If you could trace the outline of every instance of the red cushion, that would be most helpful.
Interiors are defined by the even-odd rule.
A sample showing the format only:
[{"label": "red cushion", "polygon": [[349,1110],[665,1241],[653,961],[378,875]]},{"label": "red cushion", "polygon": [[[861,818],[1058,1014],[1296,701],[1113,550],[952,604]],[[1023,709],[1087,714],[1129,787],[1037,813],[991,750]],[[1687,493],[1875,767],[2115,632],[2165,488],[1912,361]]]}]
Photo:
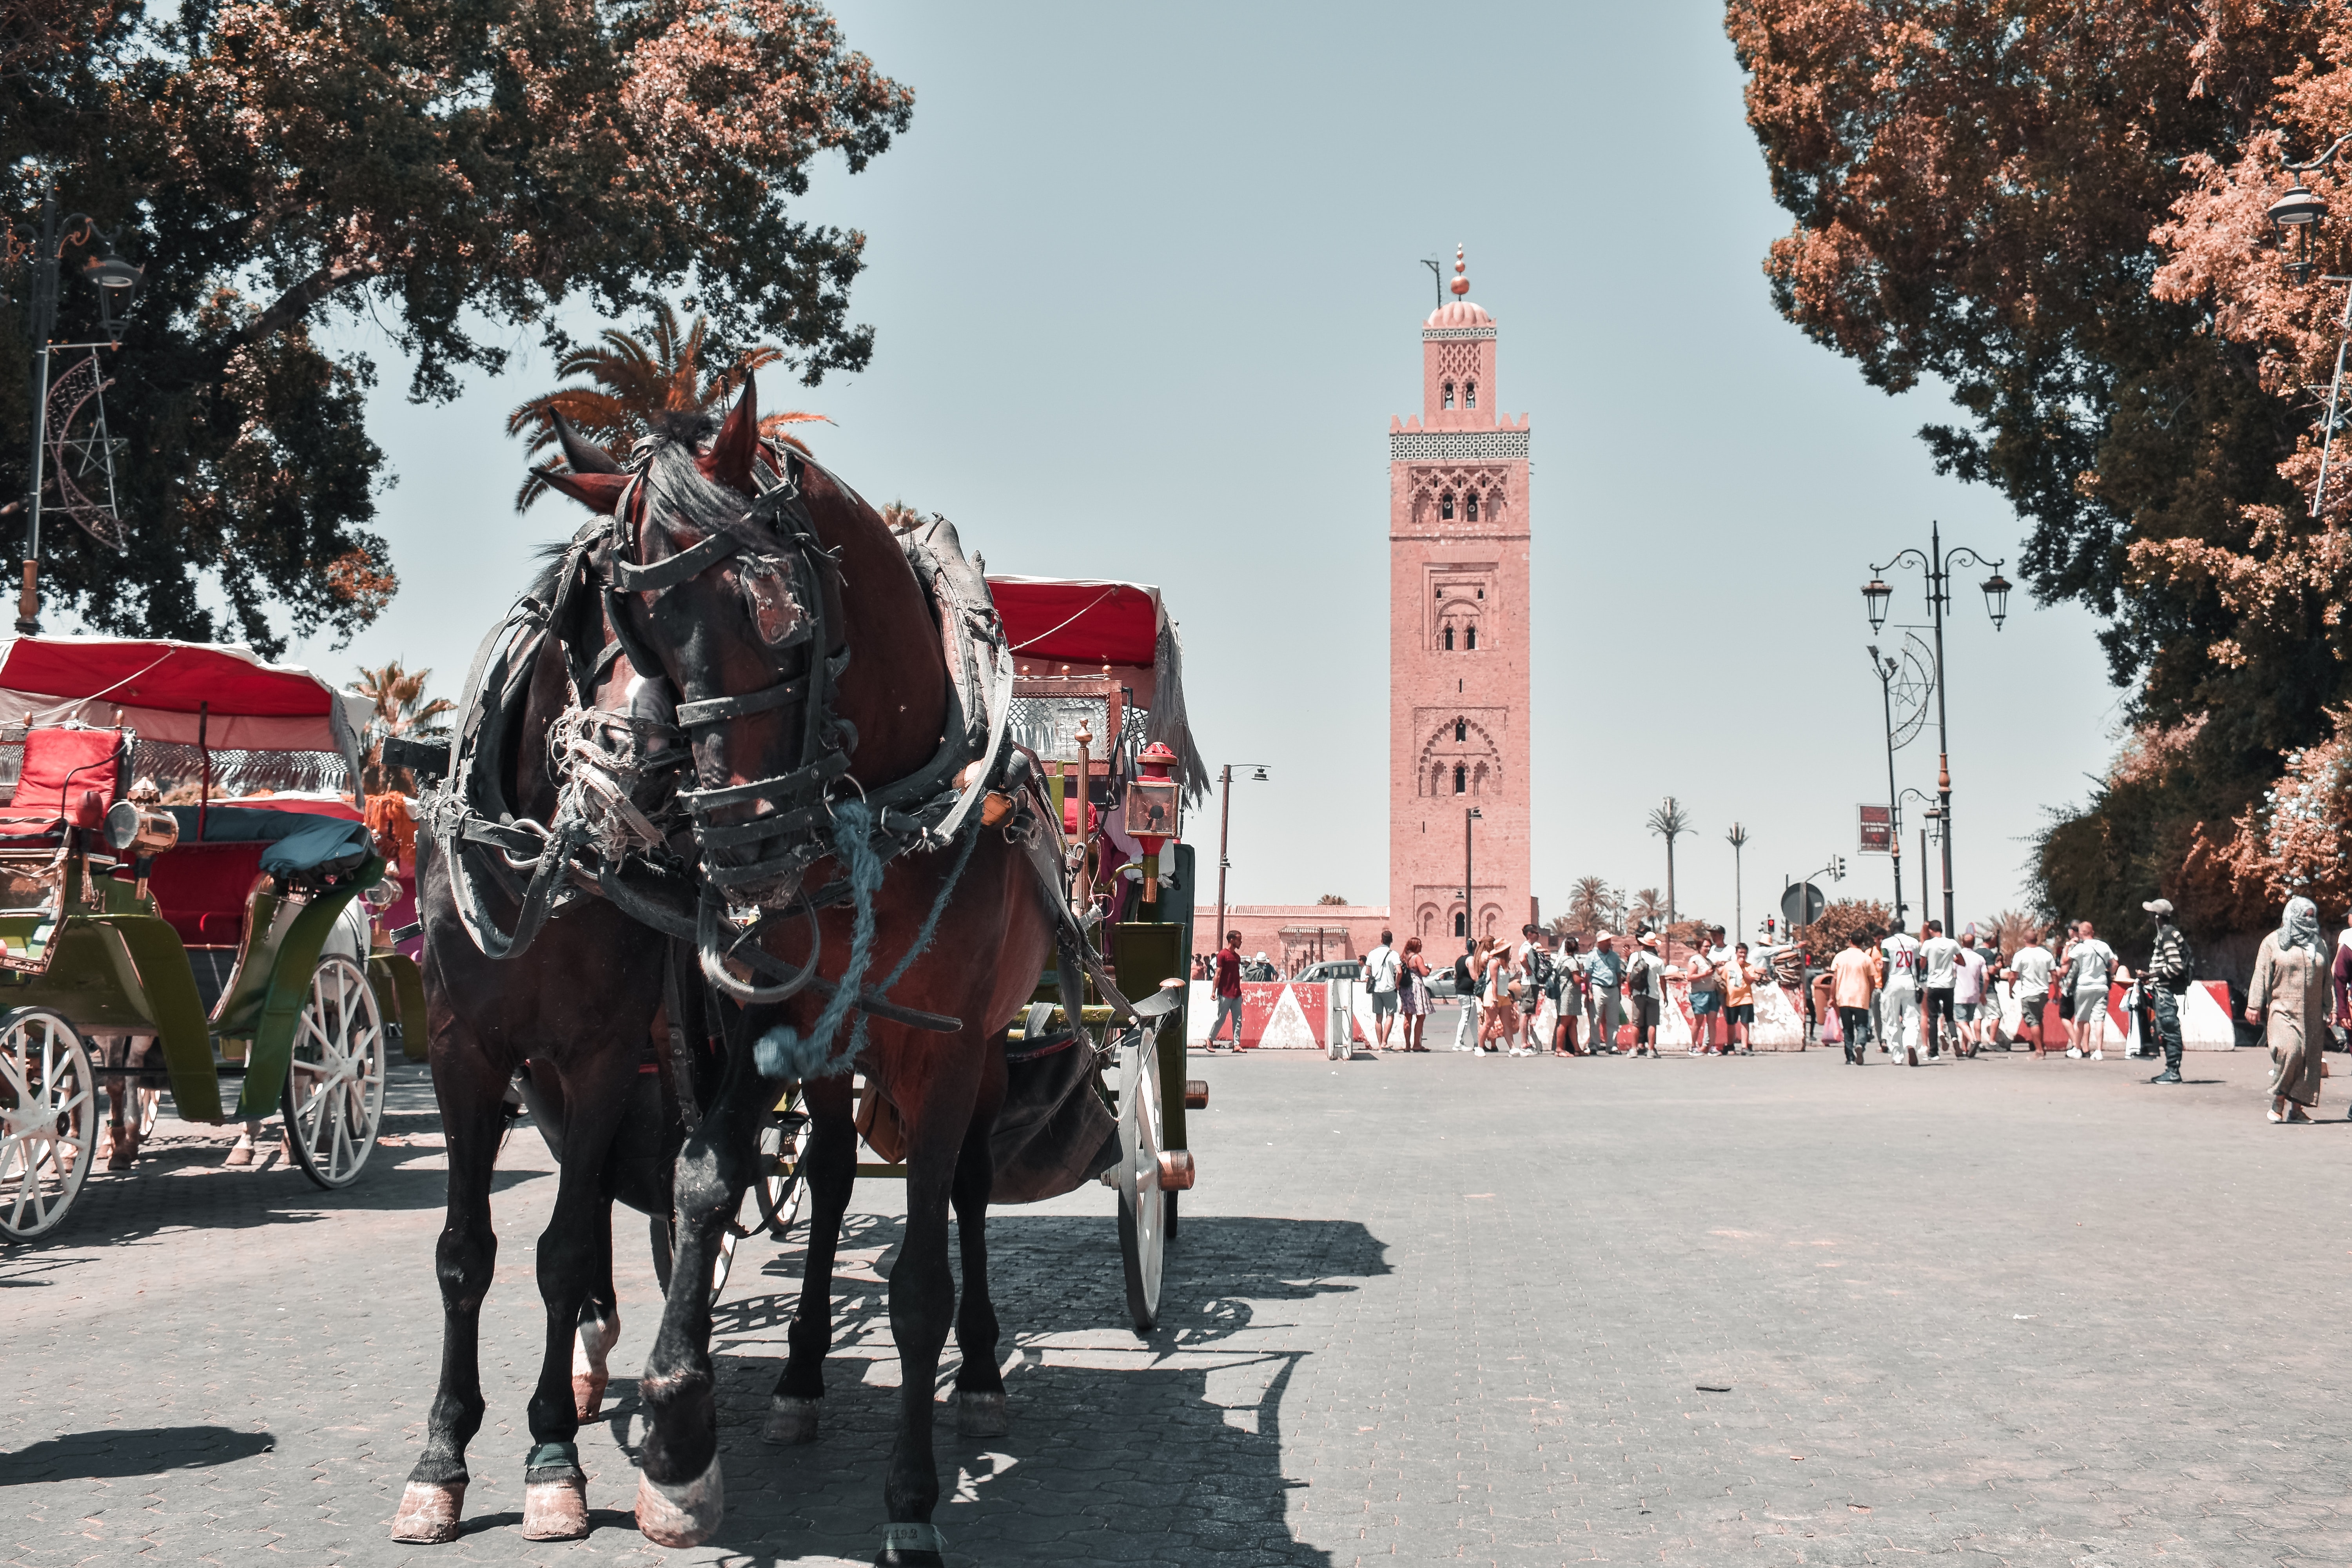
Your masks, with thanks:
[{"label": "red cushion", "polygon": [[246,900],[259,872],[260,856],[268,846],[262,842],[201,844],[190,841],[155,857],[150,874],[150,889],[160,912],[188,946],[231,946],[240,942]]},{"label": "red cushion", "polygon": [[43,728],[31,730],[26,736],[20,777],[5,816],[13,819],[45,815],[52,822],[67,815],[67,791],[94,790],[101,795],[101,812],[113,805],[119,786],[123,731],[111,729]]}]

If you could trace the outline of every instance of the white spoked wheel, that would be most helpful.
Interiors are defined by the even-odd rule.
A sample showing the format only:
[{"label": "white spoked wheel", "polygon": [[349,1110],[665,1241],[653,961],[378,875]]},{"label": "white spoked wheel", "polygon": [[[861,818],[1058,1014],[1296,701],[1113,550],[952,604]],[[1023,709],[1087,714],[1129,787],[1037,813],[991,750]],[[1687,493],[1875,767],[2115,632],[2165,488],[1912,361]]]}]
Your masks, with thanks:
[{"label": "white spoked wheel", "polygon": [[346,956],[321,957],[312,973],[310,993],[298,1022],[282,1104],[289,1143],[303,1173],[322,1188],[341,1188],[356,1178],[374,1146],[382,1117],[387,1069],[386,1036],[376,998],[362,969]]},{"label": "white spoked wheel", "polygon": [[0,1232],[18,1241],[41,1236],[59,1225],[89,1172],[93,1159],[98,1112],[95,1079],[88,1052],[74,1028],[57,1014],[39,1008],[21,1008],[0,1016]]},{"label": "white spoked wheel", "polygon": [[1148,1334],[1156,1325],[1160,1288],[1166,1207],[1160,1190],[1160,1148],[1161,1133],[1158,1054],[1152,1031],[1141,1030],[1131,1036],[1122,1073],[1118,1121],[1120,1163],[1112,1175],[1118,1196],[1118,1231],[1130,1317],[1138,1335]]}]

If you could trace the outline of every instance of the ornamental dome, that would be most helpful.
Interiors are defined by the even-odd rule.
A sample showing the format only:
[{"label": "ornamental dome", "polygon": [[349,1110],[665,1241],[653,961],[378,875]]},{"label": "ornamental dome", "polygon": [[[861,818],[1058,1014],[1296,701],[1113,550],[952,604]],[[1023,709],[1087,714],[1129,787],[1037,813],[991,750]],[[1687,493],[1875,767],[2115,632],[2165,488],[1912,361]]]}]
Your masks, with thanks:
[{"label": "ornamental dome", "polygon": [[1493,318],[1481,307],[1464,299],[1449,302],[1434,310],[1428,316],[1424,323],[1425,328],[1494,326]]}]

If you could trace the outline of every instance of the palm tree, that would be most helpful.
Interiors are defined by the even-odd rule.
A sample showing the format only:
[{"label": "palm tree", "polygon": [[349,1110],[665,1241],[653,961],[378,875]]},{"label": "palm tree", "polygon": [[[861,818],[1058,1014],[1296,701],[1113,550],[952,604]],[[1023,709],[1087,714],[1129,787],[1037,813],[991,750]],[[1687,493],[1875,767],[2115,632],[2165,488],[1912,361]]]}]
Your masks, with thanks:
[{"label": "palm tree", "polygon": [[[610,450],[624,451],[651,429],[654,418],[664,413],[705,413],[723,406],[748,374],[784,360],[783,350],[764,343],[742,352],[723,364],[705,365],[708,322],[699,313],[685,330],[667,303],[659,303],[646,339],[614,327],[600,333],[601,344],[578,347],[558,363],[559,377],[583,377],[592,384],[562,386],[520,405],[508,416],[507,434],[532,433],[529,449],[535,457],[558,443],[554,416],[558,413],[579,432]],[[760,431],[806,451],[805,444],[787,432],[791,425],[826,419],[824,416],[801,410],[764,415]],[[516,493],[517,510],[527,510],[548,487],[534,471]]]},{"label": "palm tree", "polygon": [[1651,813],[1646,820],[1650,831],[1665,838],[1666,845],[1667,882],[1665,912],[1671,925],[1675,906],[1675,889],[1674,844],[1678,837],[1690,830],[1691,819],[1674,796],[1664,797],[1661,806]]},{"label": "palm tree", "polygon": [[1613,901],[1609,885],[1603,878],[1589,876],[1579,879],[1573,885],[1569,900],[1567,917],[1572,930],[1584,932],[1611,929]]},{"label": "palm tree", "polygon": [[[361,667],[355,689],[373,702],[375,711],[367,727],[364,782],[371,793],[386,787],[381,755],[383,742],[389,737],[437,738],[449,733],[444,716],[454,710],[455,704],[447,699],[425,699],[424,694],[432,670],[406,671],[396,658],[379,668]],[[404,792],[414,792],[414,781],[404,769],[397,770]]]},{"label": "palm tree", "polygon": [[1635,891],[1630,911],[1632,921],[1654,927],[1662,923],[1662,920],[1667,911],[1667,904],[1657,889],[1645,889]]},{"label": "palm tree", "polygon": [[1736,942],[1745,938],[1744,917],[1744,889],[1742,879],[1744,846],[1749,836],[1742,824],[1735,822],[1726,835],[1727,840],[1735,850],[1735,923],[1732,940]]}]

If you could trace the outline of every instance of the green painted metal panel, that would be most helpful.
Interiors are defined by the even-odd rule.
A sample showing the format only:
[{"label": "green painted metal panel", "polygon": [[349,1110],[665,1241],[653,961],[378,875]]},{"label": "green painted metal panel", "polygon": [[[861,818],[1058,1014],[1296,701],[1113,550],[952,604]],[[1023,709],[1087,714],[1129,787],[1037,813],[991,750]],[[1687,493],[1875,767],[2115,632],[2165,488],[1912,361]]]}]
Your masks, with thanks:
[{"label": "green painted metal panel", "polygon": [[[297,912],[268,964],[268,996],[253,1026],[246,1076],[236,1114],[247,1119],[264,1116],[277,1110],[290,1064],[293,1037],[323,943],[355,889],[321,894]],[[248,952],[244,962],[249,967],[259,967],[262,955]]]},{"label": "green painted metal panel", "polygon": [[216,1123],[223,1120],[219,1084],[205,1015],[184,947],[170,923],[154,915],[126,914],[106,917],[103,922],[114,934],[130,956],[169,1070],[174,1104],[182,1120]]},{"label": "green painted metal panel", "polygon": [[[1184,946],[1188,927],[1178,923],[1124,922],[1111,928],[1110,954],[1118,987],[1132,1001],[1152,996],[1165,979],[1185,980],[1191,958]],[[1183,1089],[1186,1066],[1183,1009],[1180,1006],[1159,1033],[1157,1050],[1162,1101],[1162,1146],[1171,1149],[1188,1148]]]}]

